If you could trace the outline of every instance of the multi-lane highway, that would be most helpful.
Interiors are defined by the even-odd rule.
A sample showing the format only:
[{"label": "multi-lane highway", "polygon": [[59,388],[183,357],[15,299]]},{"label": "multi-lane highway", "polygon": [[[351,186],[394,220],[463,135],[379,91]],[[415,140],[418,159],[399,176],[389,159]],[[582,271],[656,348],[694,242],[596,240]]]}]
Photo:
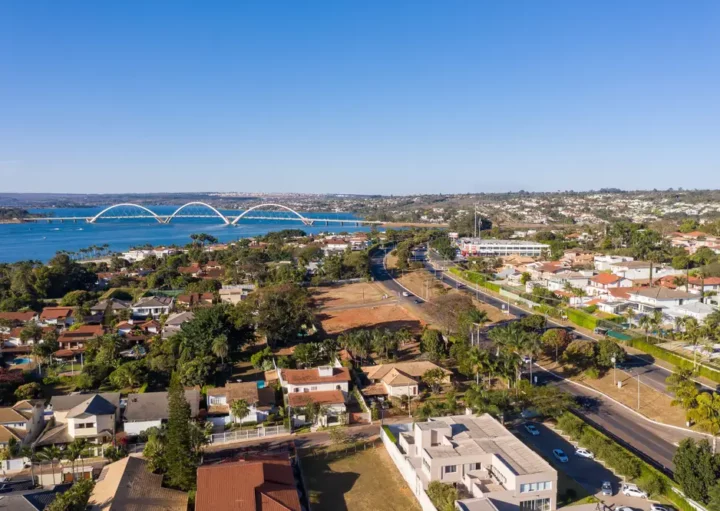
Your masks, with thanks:
[{"label": "multi-lane highway", "polygon": [[[581,396],[594,403],[591,407],[583,409],[582,414],[590,421],[615,436],[649,460],[653,460],[659,465],[670,471],[673,469],[672,457],[680,440],[689,436],[703,439],[702,435],[652,422],[631,410],[598,393],[542,371],[538,370],[539,383],[553,384],[576,396]],[[529,315],[526,311],[482,291],[462,285],[452,276],[438,269],[425,258],[425,268],[443,282],[473,296],[489,305],[502,310],[508,310],[517,317]],[[640,373],[641,381],[661,391],[665,391],[665,379],[671,373],[666,369],[653,365],[646,360],[634,358],[626,370],[633,375]],[[379,252],[371,259],[371,270],[375,279],[382,284],[392,293],[402,297],[402,291],[408,291],[392,279],[383,263],[385,253]],[[411,295],[407,300],[422,304],[422,299]],[[575,332],[582,338],[590,340],[594,338],[580,332]],[[561,327],[565,326],[549,320],[549,324]]]}]

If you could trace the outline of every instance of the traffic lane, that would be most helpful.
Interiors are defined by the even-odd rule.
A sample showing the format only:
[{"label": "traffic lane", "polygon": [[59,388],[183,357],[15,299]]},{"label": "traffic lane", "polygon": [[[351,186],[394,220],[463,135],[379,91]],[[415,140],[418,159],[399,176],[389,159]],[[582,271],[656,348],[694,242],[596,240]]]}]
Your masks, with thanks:
[{"label": "traffic lane", "polygon": [[[386,270],[384,263],[384,256],[382,257],[375,257],[371,258],[371,273],[375,281],[379,282],[391,292],[396,294],[400,300],[404,300],[415,305],[421,305],[426,302],[424,299],[416,295],[402,286],[393,279],[391,274]],[[407,293],[409,296],[404,296],[403,293]]]},{"label": "traffic lane", "polygon": [[[544,424],[540,423],[534,423],[540,432],[539,436],[534,436],[528,433],[523,426],[517,428],[516,433],[527,444],[531,446],[544,457],[557,469],[563,472],[576,481],[591,494],[596,494],[600,492],[604,481],[610,481],[616,493],[622,480],[600,463],[594,460],[575,455],[575,446]],[[563,449],[568,458],[568,462],[564,463],[556,459],[553,454],[553,449]]]},{"label": "traffic lane", "polygon": [[609,433],[656,462],[662,467],[672,471],[674,467],[672,460],[676,450],[676,444],[686,437],[691,436],[699,439],[703,436],[696,434],[691,434],[668,427],[655,424],[641,417],[597,393],[575,385],[565,380],[558,380],[547,372],[540,370],[536,373],[539,384],[552,384],[574,396],[583,398],[587,402],[593,402],[592,406],[584,407],[577,411],[590,422],[601,427]]}]

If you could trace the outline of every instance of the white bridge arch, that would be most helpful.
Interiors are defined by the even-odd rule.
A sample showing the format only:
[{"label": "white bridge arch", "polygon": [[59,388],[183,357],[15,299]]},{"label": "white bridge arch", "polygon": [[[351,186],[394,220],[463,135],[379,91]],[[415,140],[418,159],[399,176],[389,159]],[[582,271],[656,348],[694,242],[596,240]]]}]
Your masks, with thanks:
[{"label": "white bridge arch", "polygon": [[134,207],[143,210],[148,213],[153,217],[160,223],[163,223],[163,218],[161,217],[151,210],[141,205],[130,203],[123,203],[110,206],[106,208],[88,220],[88,223],[95,223],[103,215],[108,212],[116,208],[123,207]]},{"label": "white bridge arch", "polygon": [[207,203],[194,201],[183,205],[173,212],[165,221],[165,223],[169,223],[177,214],[185,208],[189,206],[198,205],[208,208],[214,212],[217,216],[223,220],[226,225],[230,224],[230,220],[226,216],[221,213],[215,208]]},{"label": "white bridge arch", "polygon": [[313,224],[313,220],[306,218],[296,211],[289,207],[285,206],[281,204],[269,203],[263,203],[247,209],[233,220],[232,219],[231,225],[236,225],[238,221],[251,212],[256,209],[270,207],[275,207],[283,209],[288,211],[292,213],[297,216],[299,220],[301,220],[303,224],[308,226]]}]

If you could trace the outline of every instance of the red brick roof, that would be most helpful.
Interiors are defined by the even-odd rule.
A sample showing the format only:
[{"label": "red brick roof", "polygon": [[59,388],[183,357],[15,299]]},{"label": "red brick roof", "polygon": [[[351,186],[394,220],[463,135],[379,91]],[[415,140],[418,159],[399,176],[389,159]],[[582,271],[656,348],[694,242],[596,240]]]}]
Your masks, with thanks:
[{"label": "red brick roof", "polygon": [[690,284],[699,286],[704,284],[705,286],[712,285],[720,285],[720,277],[710,277],[703,279],[695,277],[690,277],[688,280]]},{"label": "red brick roof", "polygon": [[292,393],[288,394],[288,404],[292,407],[302,407],[306,406],[311,402],[323,405],[338,404],[344,404],[345,400],[342,392],[338,390],[333,390],[331,391],[301,392]]},{"label": "red brick roof", "polygon": [[58,341],[59,343],[80,342],[78,341],[88,340],[94,337],[100,336],[105,333],[103,325],[83,325],[72,331],[68,331],[64,332],[59,336]]},{"label": "red brick roof", "polygon": [[197,489],[195,503],[195,511],[301,511],[301,507],[292,467],[287,457],[268,457],[199,467],[197,471]]},{"label": "red brick roof", "polygon": [[344,368],[333,368],[333,376],[320,376],[317,368],[299,370],[287,369],[281,370],[281,378],[291,384],[327,383],[340,382],[349,382],[351,378],[348,368],[342,367]]},{"label": "red brick roof", "polygon": [[29,321],[34,318],[36,314],[33,310],[28,312],[0,312],[0,319],[4,319],[9,321],[24,322]]},{"label": "red brick roof", "polygon": [[602,285],[607,285],[619,282],[623,278],[617,275],[606,273],[601,273],[596,275],[589,280],[598,283]]},{"label": "red brick roof", "polygon": [[40,316],[40,320],[54,320],[65,319],[71,316],[73,312],[73,307],[45,307],[42,311]]}]

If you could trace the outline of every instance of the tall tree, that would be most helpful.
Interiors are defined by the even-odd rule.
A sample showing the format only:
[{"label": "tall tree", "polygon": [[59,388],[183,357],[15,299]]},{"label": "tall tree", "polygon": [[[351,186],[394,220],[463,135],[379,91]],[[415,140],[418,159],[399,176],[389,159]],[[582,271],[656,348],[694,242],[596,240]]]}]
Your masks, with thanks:
[{"label": "tall tree", "polygon": [[673,458],[675,479],[680,485],[686,496],[698,502],[707,502],[710,490],[714,485],[717,478],[718,467],[710,445],[706,440],[696,441],[690,437],[681,441]]},{"label": "tall tree", "polygon": [[179,376],[175,373],[171,380],[168,397],[169,405],[165,451],[166,472],[165,477],[168,485],[185,491],[193,489],[196,482],[196,471],[199,461],[193,451],[193,446],[190,429],[191,412],[190,407],[185,398],[184,391]]}]

